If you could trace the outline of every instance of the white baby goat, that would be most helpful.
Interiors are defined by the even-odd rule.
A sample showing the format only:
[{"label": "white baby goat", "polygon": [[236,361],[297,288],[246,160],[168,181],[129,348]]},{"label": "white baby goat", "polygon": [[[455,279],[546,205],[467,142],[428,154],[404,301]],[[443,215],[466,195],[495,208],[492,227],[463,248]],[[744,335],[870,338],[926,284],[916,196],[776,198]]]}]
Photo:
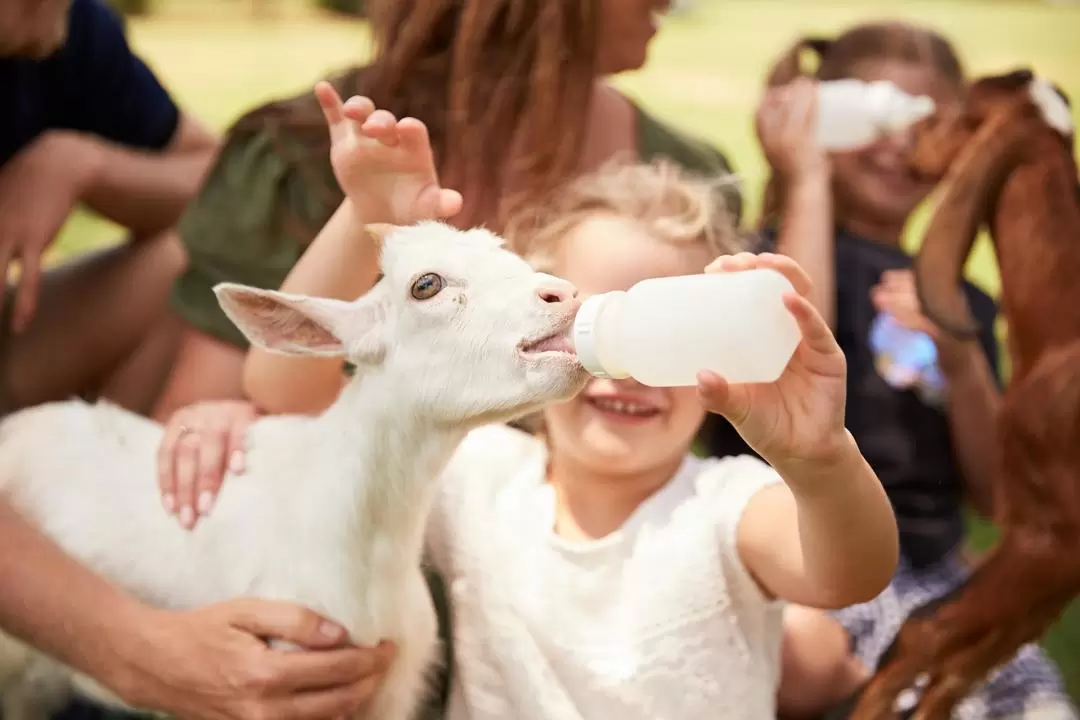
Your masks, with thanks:
[{"label": "white baby goat", "polygon": [[[227,480],[211,515],[189,533],[161,508],[155,476],[155,453],[162,436],[161,426],[109,405],[70,401],[22,411],[0,423],[0,491],[44,532],[87,565],[151,604],[182,610],[243,595],[298,602],[342,623],[356,643],[369,645],[388,638],[399,650],[368,716],[382,720],[405,720],[413,715],[425,689],[424,676],[437,648],[436,617],[420,568],[425,523],[436,494],[436,480],[470,427],[512,418],[579,391],[585,378],[565,335],[578,307],[573,285],[534,271],[487,230],[462,232],[432,222],[394,230],[382,245],[383,279],[357,302],[310,298],[222,283],[214,291],[230,318],[256,346],[292,355],[345,356],[359,369],[336,403],[319,418],[269,417],[251,427],[246,473]],[[40,718],[53,707],[40,687],[76,688],[105,702],[120,703],[98,685],[0,634],[0,669],[8,668],[4,720]]]}]

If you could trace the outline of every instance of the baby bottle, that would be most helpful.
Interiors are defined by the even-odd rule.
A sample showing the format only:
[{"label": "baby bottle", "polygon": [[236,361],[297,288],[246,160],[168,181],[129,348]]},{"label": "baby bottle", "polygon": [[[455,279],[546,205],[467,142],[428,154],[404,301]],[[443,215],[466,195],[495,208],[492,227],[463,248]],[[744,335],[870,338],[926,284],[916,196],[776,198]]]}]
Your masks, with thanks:
[{"label": "baby bottle", "polygon": [[889,81],[864,82],[855,78],[819,82],[816,127],[816,136],[820,147],[834,151],[855,149],[870,144],[885,134],[903,129],[932,114],[936,105],[929,96],[911,96]]},{"label": "baby bottle", "polygon": [[616,379],[631,377],[645,385],[656,387],[692,386],[697,384],[696,374],[702,370],[712,370],[731,383],[766,383],[776,381],[787,366],[802,336],[796,321],[783,303],[783,296],[794,290],[787,278],[773,269],[761,268],[729,273],[716,273],[645,279],[627,290],[602,293],[586,299],[579,311],[571,334],[580,363],[593,376]]}]

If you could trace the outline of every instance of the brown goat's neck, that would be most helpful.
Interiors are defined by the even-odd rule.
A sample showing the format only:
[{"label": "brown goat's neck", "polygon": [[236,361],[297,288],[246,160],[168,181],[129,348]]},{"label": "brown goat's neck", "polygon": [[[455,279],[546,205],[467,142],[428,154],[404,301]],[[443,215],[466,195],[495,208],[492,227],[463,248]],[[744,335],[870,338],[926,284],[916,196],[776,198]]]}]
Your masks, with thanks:
[{"label": "brown goat's neck", "polygon": [[989,218],[1002,280],[1002,306],[1010,328],[1010,339],[1014,376],[1022,375],[1045,349],[1080,339],[1080,200],[1078,196],[1076,163],[1059,137],[1047,133],[1033,140],[1002,186]]}]

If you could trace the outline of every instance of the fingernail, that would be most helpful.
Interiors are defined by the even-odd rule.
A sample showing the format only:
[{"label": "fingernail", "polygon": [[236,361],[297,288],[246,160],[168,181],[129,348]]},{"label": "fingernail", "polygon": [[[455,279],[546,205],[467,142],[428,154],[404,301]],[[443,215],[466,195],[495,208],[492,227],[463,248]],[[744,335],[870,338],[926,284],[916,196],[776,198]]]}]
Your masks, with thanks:
[{"label": "fingernail", "polygon": [[234,474],[242,474],[244,471],[244,461],[245,459],[243,451],[234,451],[231,455],[229,461],[229,471]]},{"label": "fingernail", "polygon": [[181,525],[186,528],[190,528],[194,521],[194,510],[189,506],[185,506],[181,509],[179,518]]},{"label": "fingernail", "polygon": [[163,505],[167,512],[171,514],[175,513],[176,501],[175,496],[170,493],[163,495]]},{"label": "fingernail", "polygon": [[344,631],[341,627],[328,621],[322,621],[319,626],[319,632],[326,637],[331,638],[337,638],[341,636]]},{"label": "fingernail", "polygon": [[207,514],[212,506],[214,498],[212,493],[209,491],[204,491],[198,496],[197,507],[200,514]]}]

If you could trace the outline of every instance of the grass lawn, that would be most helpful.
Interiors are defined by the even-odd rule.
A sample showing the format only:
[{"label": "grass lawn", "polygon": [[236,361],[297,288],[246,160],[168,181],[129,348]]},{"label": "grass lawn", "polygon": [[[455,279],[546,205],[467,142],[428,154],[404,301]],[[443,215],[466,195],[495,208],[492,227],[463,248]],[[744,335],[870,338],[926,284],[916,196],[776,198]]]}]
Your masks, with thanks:
[{"label": "grass lawn", "polygon": [[[755,217],[759,192],[764,179],[764,165],[753,136],[752,117],[763,74],[772,58],[800,33],[832,33],[858,21],[890,16],[927,23],[945,31],[957,43],[972,73],[1004,71],[1024,65],[1057,81],[1073,98],[1080,102],[1080,4],[993,0],[878,0],[874,2],[816,0],[698,0],[696,9],[670,20],[654,45],[648,70],[621,79],[619,84],[658,115],[711,140],[730,155],[741,175],[749,201],[749,217]],[[242,111],[264,100],[308,88],[324,72],[364,59],[370,45],[365,26],[313,15],[294,0],[277,0],[278,19],[255,23],[247,14],[247,3],[218,0],[162,0],[159,16],[130,24],[131,41],[189,110],[222,129]],[[1074,697],[1080,698],[1080,604],[1076,604],[1045,642],[1067,675]],[[53,261],[117,239],[118,231],[101,221],[82,214],[73,217],[49,258]],[[992,253],[985,242],[979,245],[968,267],[972,279],[994,294],[999,287]],[[973,524],[973,543],[984,546],[993,541],[992,529]],[[911,241],[915,242],[926,219],[924,212],[913,223]]]}]

